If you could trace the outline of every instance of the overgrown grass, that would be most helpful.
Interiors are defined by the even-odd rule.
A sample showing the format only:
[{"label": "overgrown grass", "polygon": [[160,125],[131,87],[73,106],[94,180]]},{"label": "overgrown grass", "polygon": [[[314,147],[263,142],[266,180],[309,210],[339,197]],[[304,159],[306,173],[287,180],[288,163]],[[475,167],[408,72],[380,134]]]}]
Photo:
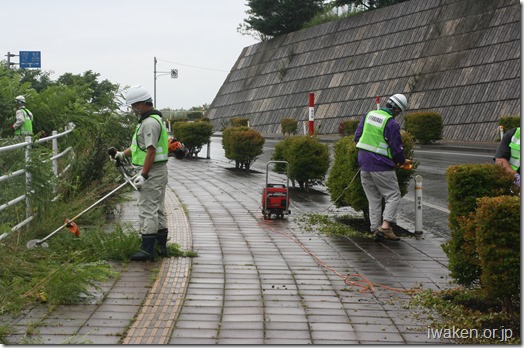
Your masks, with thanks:
[{"label": "overgrown grass", "polygon": [[469,289],[460,287],[440,291],[428,290],[421,292],[413,297],[410,303],[410,307],[423,307],[436,311],[439,315],[439,320],[434,322],[428,330],[451,336],[452,341],[461,344],[520,344],[520,304],[516,304],[513,312],[503,312],[499,303],[490,303],[482,293],[480,289]]},{"label": "overgrown grass", "polygon": [[[88,207],[113,188],[113,184],[96,188],[68,202],[49,203],[32,224],[30,229],[21,229],[0,241],[0,301],[0,314],[11,313],[15,314],[35,303],[45,303],[50,306],[64,304],[79,303],[88,296],[88,288],[95,287],[97,283],[119,275],[112,267],[109,261],[128,262],[130,256],[139,250],[141,242],[140,234],[131,228],[124,229],[121,225],[108,225],[107,215],[113,212],[122,200],[121,196],[111,197],[98,206],[87,212],[75,221],[81,231],[77,238],[64,227],[46,241],[48,247],[27,248],[26,244],[29,240],[42,239],[64,224],[65,218],[71,218]],[[195,257],[195,253],[180,250],[178,244],[168,244],[168,257],[184,256]]]},{"label": "overgrown grass", "polygon": [[298,223],[302,230],[309,231],[317,231],[327,235],[334,236],[363,237],[367,237],[372,238],[372,236],[369,232],[369,230],[366,226],[363,217],[349,215],[335,216],[331,216],[323,214],[307,213],[299,217],[295,217],[295,221]]}]

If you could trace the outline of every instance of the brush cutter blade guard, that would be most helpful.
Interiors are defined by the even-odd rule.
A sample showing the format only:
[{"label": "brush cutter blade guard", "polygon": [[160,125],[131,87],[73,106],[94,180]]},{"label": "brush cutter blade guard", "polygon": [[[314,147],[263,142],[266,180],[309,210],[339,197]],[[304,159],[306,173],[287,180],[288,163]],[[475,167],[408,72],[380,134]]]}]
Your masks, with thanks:
[{"label": "brush cutter blade guard", "polygon": [[26,247],[29,249],[33,249],[37,247],[48,248],[48,244],[37,239],[32,239],[34,240],[31,240],[26,243]]},{"label": "brush cutter blade guard", "polygon": [[79,237],[80,233],[80,229],[79,228],[74,221],[71,221],[68,219],[65,220],[65,225],[69,231],[75,235],[77,237]]}]

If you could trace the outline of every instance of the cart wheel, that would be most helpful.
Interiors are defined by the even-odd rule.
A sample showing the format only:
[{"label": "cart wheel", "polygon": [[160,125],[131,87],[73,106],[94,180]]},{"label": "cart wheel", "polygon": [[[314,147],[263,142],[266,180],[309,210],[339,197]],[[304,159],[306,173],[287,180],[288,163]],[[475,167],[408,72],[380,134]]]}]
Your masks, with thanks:
[{"label": "cart wheel", "polygon": [[268,219],[271,220],[271,213],[268,214]]},{"label": "cart wheel", "polygon": [[267,215],[265,214],[263,214],[264,220],[268,219],[267,218]]}]

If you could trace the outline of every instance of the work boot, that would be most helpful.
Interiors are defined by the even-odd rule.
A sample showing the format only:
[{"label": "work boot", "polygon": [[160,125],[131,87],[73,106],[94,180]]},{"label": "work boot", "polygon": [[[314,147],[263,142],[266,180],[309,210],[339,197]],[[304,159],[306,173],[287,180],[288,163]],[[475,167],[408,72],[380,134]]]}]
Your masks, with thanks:
[{"label": "work boot", "polygon": [[142,234],[142,244],[140,249],[141,250],[131,256],[131,261],[148,261],[146,260],[153,261],[154,259],[154,249],[156,238],[156,234],[146,235]]},{"label": "work boot", "polygon": [[378,230],[378,232],[382,233],[385,238],[390,240],[397,241],[401,239],[393,232],[392,228],[384,229],[381,226]]},{"label": "work boot", "polygon": [[167,257],[168,255],[167,248],[168,230],[169,229],[165,228],[160,230],[159,229],[156,237],[156,241],[158,242],[160,249],[160,256],[163,257]]},{"label": "work boot", "polygon": [[375,242],[379,242],[383,240],[384,238],[384,234],[378,230],[377,229],[374,233],[374,240]]}]

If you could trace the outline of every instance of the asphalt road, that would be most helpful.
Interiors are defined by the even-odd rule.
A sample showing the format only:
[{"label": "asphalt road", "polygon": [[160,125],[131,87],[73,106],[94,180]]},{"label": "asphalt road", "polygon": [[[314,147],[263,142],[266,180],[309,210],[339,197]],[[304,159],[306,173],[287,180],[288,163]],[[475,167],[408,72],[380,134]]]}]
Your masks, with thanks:
[{"label": "asphalt road", "polygon": [[[415,160],[420,163],[415,175],[421,175],[423,179],[422,183],[423,189],[422,193],[423,209],[423,232],[431,233],[439,237],[449,237],[448,217],[449,213],[448,206],[448,194],[445,174],[448,167],[455,164],[482,163],[493,163],[493,153],[489,150],[485,151],[462,149],[455,147],[449,148],[436,146],[432,147],[425,146],[415,149]],[[409,187],[409,191],[403,198],[400,209],[398,224],[410,231],[414,231],[415,209],[415,181]],[[265,173],[267,162],[271,160],[275,145],[280,139],[265,139],[264,152],[252,166],[252,170]],[[210,150],[210,157],[215,160],[230,162],[224,155],[220,137],[213,136]],[[325,187],[315,185],[314,190],[327,193],[323,196],[319,195],[314,197],[315,202],[321,206],[328,206],[332,203]],[[205,157],[208,149],[204,147],[198,157]],[[307,206],[307,202],[298,202],[295,199],[295,203]],[[263,185],[265,178],[261,175],[261,185]],[[329,143],[332,150],[333,143]],[[230,163],[234,166],[234,162]]]}]

